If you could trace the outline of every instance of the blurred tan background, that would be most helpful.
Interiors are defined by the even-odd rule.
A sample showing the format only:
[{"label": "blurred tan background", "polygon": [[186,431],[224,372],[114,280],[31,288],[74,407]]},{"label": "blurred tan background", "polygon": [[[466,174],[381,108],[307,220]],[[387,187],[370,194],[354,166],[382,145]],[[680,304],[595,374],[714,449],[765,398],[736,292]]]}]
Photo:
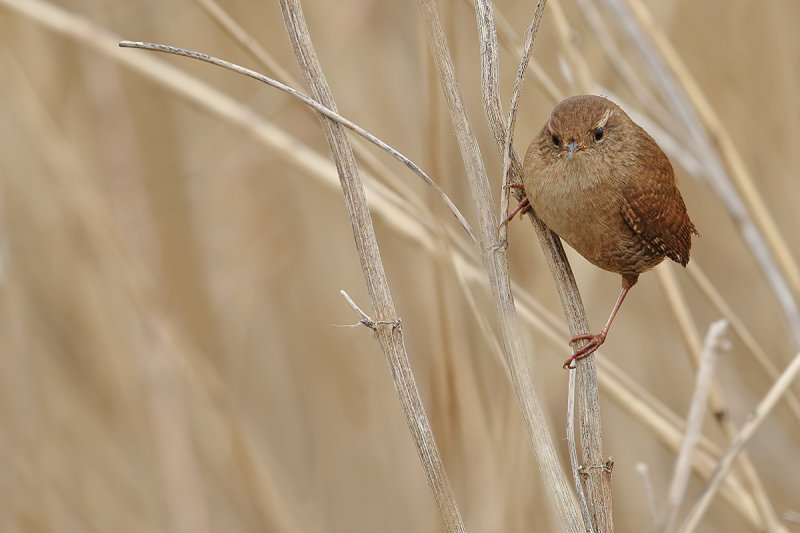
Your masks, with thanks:
[{"label": "blurred tan background", "polygon": [[[0,532],[436,532],[440,525],[382,354],[368,329],[332,327],[358,320],[338,293],[343,288],[367,310],[368,302],[340,192],[316,116],[283,93],[209,65],[138,50],[120,52],[170,63],[234,98],[288,137],[282,149],[123,65],[99,47],[67,37],[10,6],[40,3],[2,0],[0,12]],[[452,258],[456,225],[437,200],[411,173],[373,148],[378,164],[365,164],[364,172],[415,200],[423,223],[406,232],[389,206],[373,212],[379,243],[422,396],[469,532],[554,531],[524,426],[498,352],[494,313],[484,282],[462,278]],[[798,218],[800,147],[800,4],[792,0],[753,2],[649,0],[647,4],[710,100],[751,174],[795,261],[800,257]],[[341,112],[414,159],[440,184],[472,222],[472,200],[429,59],[415,1],[307,0],[304,6],[311,34]],[[797,353],[783,310],[724,204],[708,184],[676,163],[677,176],[691,216],[702,235],[693,246],[693,263],[702,268],[779,370]],[[600,356],[613,361],[668,408],[685,418],[695,377],[685,343],[656,274],[647,274],[629,297]],[[68,29],[193,48],[263,71],[195,2],[76,0],[51,3],[96,25]],[[613,456],[616,531],[648,531],[650,517],[636,463],[648,464],[657,500],[663,503],[675,458],[674,450],[618,399],[601,391],[606,455]],[[571,28],[566,42],[557,32],[551,6],[546,10],[533,56],[564,95],[581,91],[569,49],[585,59],[593,80],[629,110],[659,123],[612,66],[575,0],[558,1]],[[777,515],[800,510],[800,421],[782,402],[746,448]],[[486,126],[480,98],[476,22],[470,2],[439,2],[463,91],[498,201],[502,166]],[[523,321],[523,332],[559,453],[566,459],[564,435],[568,345]],[[731,349],[718,361],[717,378],[738,426],[773,383],[737,336],[730,332]],[[514,222],[509,233],[512,279],[560,320],[564,316],[530,224]],[[291,75],[299,76],[276,2],[221,2]],[[570,255],[593,329],[601,326],[619,290],[619,278]],[[516,134],[519,153],[542,126],[555,101],[529,73]],[[672,268],[699,336],[721,315],[683,269]],[[719,495],[700,527],[703,532],[758,531]],[[607,9],[598,6],[624,57],[656,95],[643,60]],[[519,40],[532,15],[534,2],[496,1]],[[500,58],[506,106],[519,55],[505,47]],[[703,433],[722,449],[729,443],[711,418]],[[703,484],[695,474],[686,498],[693,503]],[[678,143],[692,145],[677,129],[672,134]],[[800,531],[800,524],[783,521],[789,531]]]}]

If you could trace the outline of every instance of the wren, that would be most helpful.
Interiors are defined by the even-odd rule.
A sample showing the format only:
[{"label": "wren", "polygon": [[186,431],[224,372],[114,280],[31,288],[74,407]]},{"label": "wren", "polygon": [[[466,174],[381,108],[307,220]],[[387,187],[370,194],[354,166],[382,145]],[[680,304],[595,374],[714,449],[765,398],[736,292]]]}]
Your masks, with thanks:
[{"label": "wren", "polygon": [[594,265],[622,276],[622,290],[604,327],[596,334],[579,335],[570,340],[570,344],[582,339],[589,341],[575,351],[563,366],[574,369],[573,362],[594,352],[605,340],[611,325],[627,293],[637,282],[640,274],[656,266],[667,257],[685,267],[689,260],[692,236],[698,234],[687,213],[686,207],[677,186],[671,162],[655,141],[618,106],[606,98],[588,95],[569,97],[556,105],[540,133],[532,142],[525,156],[523,181],[527,202],[541,220],[563,240]]}]

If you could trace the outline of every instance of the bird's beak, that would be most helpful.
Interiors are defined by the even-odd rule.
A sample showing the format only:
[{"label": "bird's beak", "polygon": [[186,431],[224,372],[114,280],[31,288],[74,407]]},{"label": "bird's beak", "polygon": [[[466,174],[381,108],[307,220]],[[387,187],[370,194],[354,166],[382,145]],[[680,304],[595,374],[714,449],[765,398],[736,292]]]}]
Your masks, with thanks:
[{"label": "bird's beak", "polygon": [[568,155],[568,160],[571,160],[574,154],[583,149],[583,146],[581,145],[576,141],[571,141],[573,142],[568,143],[569,152]]}]

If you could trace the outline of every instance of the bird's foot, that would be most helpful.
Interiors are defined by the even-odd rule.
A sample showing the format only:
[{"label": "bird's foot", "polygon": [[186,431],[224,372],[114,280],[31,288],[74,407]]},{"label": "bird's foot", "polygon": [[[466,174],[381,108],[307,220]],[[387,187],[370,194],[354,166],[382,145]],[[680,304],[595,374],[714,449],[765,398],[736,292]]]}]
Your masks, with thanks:
[{"label": "bird's foot", "polygon": [[566,369],[575,369],[574,361],[585,357],[591,354],[595,351],[604,343],[607,334],[604,330],[596,334],[584,334],[573,337],[570,341],[570,345],[580,340],[588,340],[587,343],[574,351],[570,358],[565,361],[563,367]]},{"label": "bird's foot", "polygon": [[531,207],[528,198],[526,197],[519,203],[516,209],[503,220],[499,227],[502,227],[512,220],[518,213],[523,215],[532,208]]}]

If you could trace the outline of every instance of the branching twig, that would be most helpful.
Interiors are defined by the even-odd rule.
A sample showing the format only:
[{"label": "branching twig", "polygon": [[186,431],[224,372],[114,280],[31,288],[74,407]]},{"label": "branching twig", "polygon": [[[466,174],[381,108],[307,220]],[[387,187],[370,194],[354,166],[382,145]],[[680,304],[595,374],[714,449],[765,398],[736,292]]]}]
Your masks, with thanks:
[{"label": "branching twig", "polygon": [[[502,197],[501,216],[505,216],[508,211],[508,199],[511,190],[507,187],[520,178],[521,166],[513,145],[518,104],[525,77],[527,67],[532,56],[534,40],[544,11],[546,0],[539,0],[531,23],[526,31],[526,40],[514,84],[507,122],[504,132],[504,142],[500,143],[502,147],[503,163],[503,184],[506,189]],[[492,85],[486,84],[484,91],[495,92],[499,101],[499,82]],[[503,225],[500,229],[500,240],[506,242],[507,226]],[[484,23],[494,32],[493,18],[487,17]],[[493,47],[496,51],[496,35],[494,35]],[[498,61],[489,61],[496,66]],[[484,4],[480,0],[477,4]]]},{"label": "branching twig", "polygon": [[[336,162],[362,268],[375,317],[374,324],[377,337],[387,359],[396,389],[438,510],[448,532],[461,532],[465,530],[453,493],[448,481],[410,366],[404,343],[402,329],[396,325],[398,320],[381,260],[363,188],[358,173],[354,157],[342,125],[321,116],[320,120],[333,157]],[[299,2],[295,0],[281,0],[281,9],[290,39],[301,70],[316,100],[335,112],[336,106],[313,47]]]}]

